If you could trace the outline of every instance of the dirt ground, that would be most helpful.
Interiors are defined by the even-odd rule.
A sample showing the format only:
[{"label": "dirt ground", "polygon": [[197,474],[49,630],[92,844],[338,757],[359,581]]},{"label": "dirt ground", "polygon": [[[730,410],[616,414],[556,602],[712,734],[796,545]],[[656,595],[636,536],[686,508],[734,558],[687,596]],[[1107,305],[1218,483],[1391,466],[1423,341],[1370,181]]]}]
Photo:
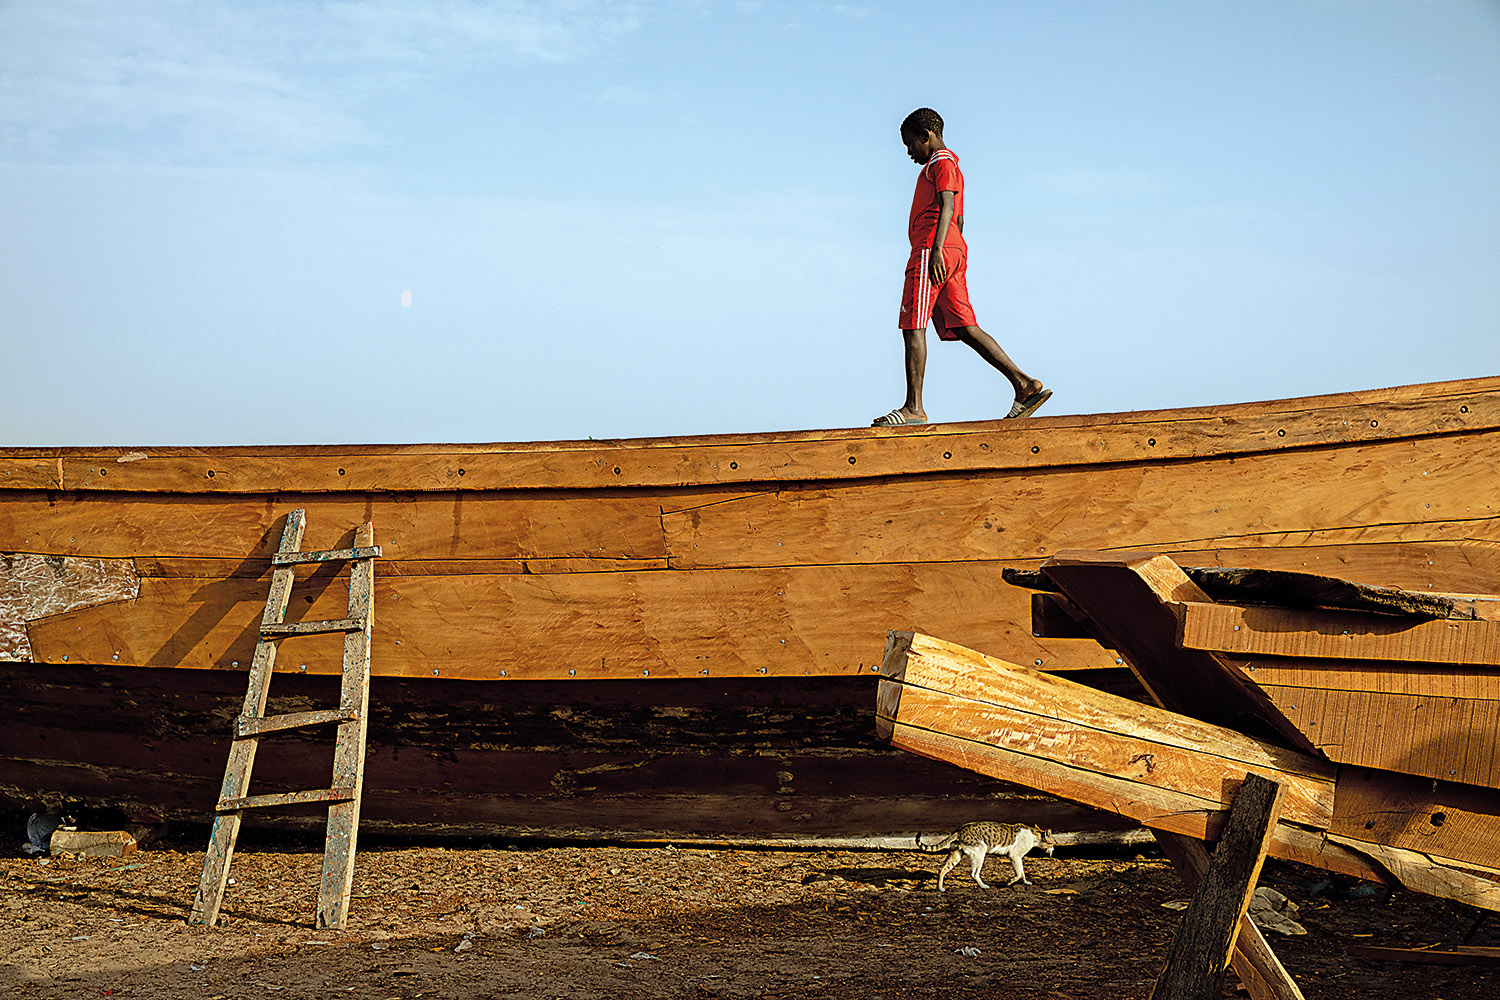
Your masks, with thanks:
[{"label": "dirt ground", "polygon": [[[1147,998],[1180,914],[1161,905],[1186,896],[1171,867],[1152,852],[1027,859],[1032,884],[1003,889],[1008,863],[992,858],[986,870],[991,890],[957,877],[941,895],[934,885],[940,858],[915,852],[777,851],[667,847],[568,846],[481,848],[370,844],[360,853],[349,930],[318,933],[310,924],[321,862],[320,845],[241,842],[221,928],[186,925],[202,862],[202,847],[182,835],[122,859],[24,857],[7,844],[0,857],[0,997],[371,998],[513,997],[562,998],[748,997],[909,998]],[[1473,925],[1476,911],[1412,894],[1351,896],[1321,873],[1272,863],[1262,878],[1301,905],[1306,937],[1272,937],[1272,945],[1310,999],[1399,997],[1471,1000],[1500,996],[1500,969],[1395,964],[1348,957],[1349,945],[1456,946]],[[1483,923],[1469,944],[1500,946],[1500,920]],[[1232,972],[1223,995],[1236,996]]]}]

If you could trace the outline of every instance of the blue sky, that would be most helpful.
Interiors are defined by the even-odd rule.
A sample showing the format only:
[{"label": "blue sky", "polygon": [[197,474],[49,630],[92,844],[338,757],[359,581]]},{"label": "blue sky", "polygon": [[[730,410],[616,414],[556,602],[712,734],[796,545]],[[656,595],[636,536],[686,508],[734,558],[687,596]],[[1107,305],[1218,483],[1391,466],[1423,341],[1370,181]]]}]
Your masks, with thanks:
[{"label": "blue sky", "polygon": [[[1242,401],[1500,373],[1500,0],[1168,0],[1133,2],[555,2],[0,0],[0,445],[503,441],[665,435],[862,425],[902,400],[897,311],[913,175],[896,130],[916,106],[937,107],[966,173],[971,292],[981,324],[1057,393],[1043,415]],[[935,421],[1003,415],[1010,387],[966,348],[931,339],[926,408]]]}]

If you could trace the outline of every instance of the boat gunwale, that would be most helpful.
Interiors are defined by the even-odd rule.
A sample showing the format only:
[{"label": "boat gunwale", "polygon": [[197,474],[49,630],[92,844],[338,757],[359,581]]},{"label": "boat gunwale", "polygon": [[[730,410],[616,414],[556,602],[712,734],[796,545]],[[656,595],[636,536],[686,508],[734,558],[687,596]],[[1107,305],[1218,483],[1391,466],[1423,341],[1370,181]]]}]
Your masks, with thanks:
[{"label": "boat gunwale", "polygon": [[[1050,468],[1169,462],[1324,447],[1356,446],[1424,437],[1471,434],[1500,429],[1500,375],[1482,378],[1281,400],[1161,410],[925,425],[912,428],[857,428],[676,437],[482,445],[288,445],[201,447],[0,448],[0,492],[25,490],[231,494],[368,493],[712,487],[844,481],[931,473],[1036,472]],[[1331,425],[1316,418],[1353,410],[1362,414]],[[1363,415],[1373,410],[1391,412],[1386,422]],[[1433,412],[1455,402],[1460,406],[1451,414]],[[1301,419],[1306,427],[1277,426]],[[1419,418],[1402,422],[1403,412]]]}]

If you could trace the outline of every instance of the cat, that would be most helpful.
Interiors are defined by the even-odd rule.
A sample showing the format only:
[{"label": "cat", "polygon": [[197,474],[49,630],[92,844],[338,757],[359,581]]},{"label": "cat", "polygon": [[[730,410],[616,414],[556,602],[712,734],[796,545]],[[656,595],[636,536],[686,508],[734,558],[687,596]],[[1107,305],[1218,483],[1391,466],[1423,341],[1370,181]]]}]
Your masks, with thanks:
[{"label": "cat", "polygon": [[1010,857],[1016,874],[1006,887],[1019,883],[1032,884],[1025,874],[1022,857],[1034,848],[1039,848],[1049,856],[1053,855],[1055,844],[1051,831],[1025,825],[982,821],[965,824],[943,841],[924,846],[919,833],[916,839],[918,849],[928,853],[950,850],[948,858],[938,875],[938,891],[945,891],[944,878],[966,856],[969,860],[974,880],[982,888],[990,888],[979,876],[987,854],[1000,854]]}]

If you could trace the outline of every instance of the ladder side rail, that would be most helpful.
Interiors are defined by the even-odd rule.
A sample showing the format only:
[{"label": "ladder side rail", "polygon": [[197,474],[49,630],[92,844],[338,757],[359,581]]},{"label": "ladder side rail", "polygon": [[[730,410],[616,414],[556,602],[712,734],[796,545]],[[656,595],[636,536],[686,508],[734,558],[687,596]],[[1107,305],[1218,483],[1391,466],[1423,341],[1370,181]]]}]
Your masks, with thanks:
[{"label": "ladder side rail", "polygon": [[[204,866],[189,923],[213,926],[217,921],[242,820],[241,811],[218,812],[217,804]],[[276,655],[276,643],[262,641],[257,643],[250,671],[242,717],[258,718],[263,716]],[[218,802],[244,798],[247,794],[258,742],[253,739],[232,739]],[[279,623],[284,619],[294,580],[294,568],[287,567],[275,569],[261,624]],[[294,552],[300,547],[305,527],[305,510],[299,509],[287,514],[279,552]]]},{"label": "ladder side rail", "polygon": [[[363,621],[363,629],[345,634],[340,710],[354,712],[354,719],[338,724],[334,754],[332,786],[353,788],[351,800],[333,804],[329,808],[323,867],[315,925],[319,928],[341,928],[346,927],[353,879],[364,772],[370,681],[370,647],[374,616],[374,555],[356,560],[351,568],[348,617]],[[355,544],[357,548],[373,548],[373,524],[367,522],[357,532]]]}]

